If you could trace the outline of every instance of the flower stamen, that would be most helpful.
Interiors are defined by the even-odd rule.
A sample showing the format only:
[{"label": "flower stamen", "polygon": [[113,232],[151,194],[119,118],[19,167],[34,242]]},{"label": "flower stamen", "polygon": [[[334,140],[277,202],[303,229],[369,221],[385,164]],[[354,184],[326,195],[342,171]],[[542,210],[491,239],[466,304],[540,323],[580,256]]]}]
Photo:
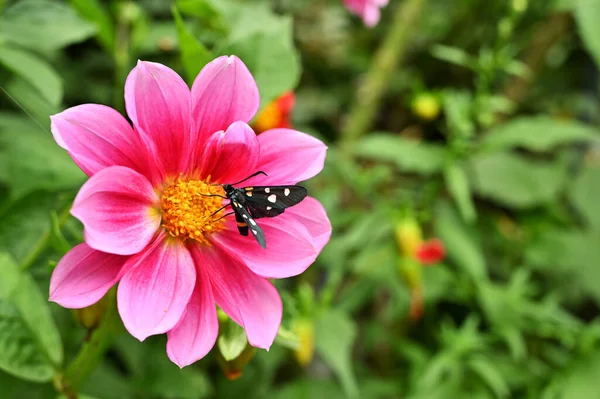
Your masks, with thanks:
[{"label": "flower stamen", "polygon": [[201,180],[190,179],[184,176],[179,176],[176,180],[165,188],[161,196],[162,225],[171,236],[186,239],[192,239],[201,243],[208,244],[207,235],[224,229],[224,219],[221,219],[224,192],[221,186],[213,185]]}]

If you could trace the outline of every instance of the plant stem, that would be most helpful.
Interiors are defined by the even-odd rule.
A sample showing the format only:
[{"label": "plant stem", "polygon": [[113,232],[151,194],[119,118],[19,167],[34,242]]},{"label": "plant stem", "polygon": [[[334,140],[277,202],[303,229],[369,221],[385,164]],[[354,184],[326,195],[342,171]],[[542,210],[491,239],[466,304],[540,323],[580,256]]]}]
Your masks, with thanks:
[{"label": "plant stem", "polygon": [[406,0],[396,8],[392,25],[383,42],[374,56],[366,76],[357,91],[356,96],[342,130],[343,135],[342,139],[346,144],[351,143],[371,128],[379,107],[381,99],[387,87],[389,81],[400,59],[404,55],[409,36],[425,4],[425,0]]},{"label": "plant stem", "polygon": [[[43,252],[47,248],[49,244],[52,232],[52,226],[51,224],[32,249],[27,257],[21,264],[21,269],[26,270],[32,266],[37,259]],[[60,227],[65,223],[69,216],[71,205],[70,205],[63,210],[62,210],[58,217],[58,223]]]},{"label": "plant stem", "polygon": [[76,393],[80,385],[85,379],[95,368],[101,360],[104,353],[113,339],[121,329],[116,304],[116,291],[114,287],[107,293],[109,304],[100,324],[92,333],[90,338],[83,345],[75,358],[68,367],[63,375],[58,378],[57,389],[68,396]]},{"label": "plant stem", "polygon": [[565,13],[557,13],[551,15],[548,19],[539,26],[534,33],[533,39],[525,56],[524,62],[532,73],[529,79],[525,79],[521,77],[514,77],[509,81],[504,90],[504,95],[512,101],[516,103],[520,103],[525,99],[530,88],[535,78],[545,66],[547,54],[556,43],[569,31],[571,24],[571,18],[569,14]]}]

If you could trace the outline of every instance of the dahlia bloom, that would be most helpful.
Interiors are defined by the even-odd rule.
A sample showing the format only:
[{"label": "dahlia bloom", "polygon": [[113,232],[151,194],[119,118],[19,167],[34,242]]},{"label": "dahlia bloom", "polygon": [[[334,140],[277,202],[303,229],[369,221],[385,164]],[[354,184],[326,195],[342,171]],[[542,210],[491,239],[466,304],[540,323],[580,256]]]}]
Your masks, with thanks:
[{"label": "dahlia bloom", "polygon": [[245,185],[289,185],[308,179],[321,172],[327,148],[322,142],[306,134],[288,129],[274,129],[257,136],[248,124],[259,108],[259,92],[253,77],[239,58],[222,56],[207,64],[194,81],[191,91],[179,75],[164,65],[140,61],[129,75],[125,87],[126,111],[134,126],[114,109],[96,104],[79,105],[51,117],[52,132],[56,141],[90,177],[76,196],[71,213],[83,223],[85,242],[75,247],[60,260],[51,278],[50,300],[68,308],[84,308],[100,300],[113,285],[119,283],[117,294],[118,309],[126,329],[141,341],[151,335],[168,333],[167,355],[182,368],[207,355],[218,336],[217,305],[245,330],[251,346],[269,349],[277,333],[282,319],[282,301],[268,278],[284,278],[299,274],[311,265],[330,237],[331,226],[323,208],[317,200],[309,197],[280,216],[259,221],[267,240],[268,248],[263,250],[252,237],[239,235],[234,218],[221,211],[223,190],[219,184],[233,183],[261,170],[268,174],[250,179]]},{"label": "dahlia bloom", "polygon": [[377,25],[380,19],[380,8],[384,7],[388,4],[388,0],[344,0],[344,4],[347,9],[352,13],[362,18],[365,25],[371,27]]}]

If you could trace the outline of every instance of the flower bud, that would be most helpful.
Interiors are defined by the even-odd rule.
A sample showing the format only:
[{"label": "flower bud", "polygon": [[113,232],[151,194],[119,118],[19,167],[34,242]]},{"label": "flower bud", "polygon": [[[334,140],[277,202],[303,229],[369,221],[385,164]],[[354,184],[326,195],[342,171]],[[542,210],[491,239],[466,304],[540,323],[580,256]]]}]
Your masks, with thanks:
[{"label": "flower bud", "polygon": [[405,218],[397,224],[395,230],[396,240],[402,254],[407,257],[413,257],[420,246],[422,242],[422,237],[421,228],[415,220],[411,218]]},{"label": "flower bud", "polygon": [[227,361],[223,356],[220,351],[217,351],[217,361],[219,365],[223,371],[226,378],[232,381],[237,379],[242,376],[244,367],[251,361],[255,354],[256,349],[249,344],[248,343],[239,356],[234,359]]},{"label": "flower bud", "polygon": [[398,269],[401,276],[406,283],[409,288],[413,289],[413,288],[422,286],[422,268],[418,261],[414,258],[405,256],[400,258],[398,262]]},{"label": "flower bud", "polygon": [[138,20],[142,15],[142,10],[139,5],[132,1],[128,1],[120,4],[119,13],[121,20],[128,23],[132,23]]},{"label": "flower bud", "polygon": [[312,360],[315,348],[315,332],[313,320],[306,318],[298,318],[293,325],[293,332],[298,336],[299,342],[299,347],[293,352],[296,359],[301,366],[307,366]]},{"label": "flower bud", "polygon": [[295,94],[291,91],[287,91],[278,98],[266,106],[258,116],[252,126],[256,133],[258,134],[270,129],[279,128],[291,128],[290,115],[295,103]]},{"label": "flower bud", "polygon": [[109,295],[106,295],[94,304],[84,308],[77,309],[73,309],[72,312],[73,315],[78,324],[87,329],[92,330],[96,328],[100,323],[108,307],[109,301]]},{"label": "flower bud", "polygon": [[432,93],[425,92],[417,95],[414,99],[411,104],[412,112],[420,118],[429,121],[436,119],[440,113],[441,107],[439,99]]},{"label": "flower bud", "polygon": [[445,257],[446,252],[445,247],[443,243],[440,239],[434,238],[422,243],[417,250],[415,254],[416,259],[423,265],[430,265],[438,263]]}]

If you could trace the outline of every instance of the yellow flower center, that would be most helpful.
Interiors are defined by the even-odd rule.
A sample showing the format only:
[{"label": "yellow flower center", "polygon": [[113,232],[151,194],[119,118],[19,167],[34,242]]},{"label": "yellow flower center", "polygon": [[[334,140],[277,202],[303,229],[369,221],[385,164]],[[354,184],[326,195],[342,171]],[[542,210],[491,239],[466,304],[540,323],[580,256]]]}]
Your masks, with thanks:
[{"label": "yellow flower center", "polygon": [[220,219],[224,210],[219,210],[222,206],[223,198],[218,196],[224,196],[224,191],[221,186],[210,184],[204,181],[191,179],[181,176],[165,188],[161,198],[162,224],[172,237],[180,237],[184,240],[189,238],[202,243],[208,244],[207,235],[224,229],[224,219]]}]

